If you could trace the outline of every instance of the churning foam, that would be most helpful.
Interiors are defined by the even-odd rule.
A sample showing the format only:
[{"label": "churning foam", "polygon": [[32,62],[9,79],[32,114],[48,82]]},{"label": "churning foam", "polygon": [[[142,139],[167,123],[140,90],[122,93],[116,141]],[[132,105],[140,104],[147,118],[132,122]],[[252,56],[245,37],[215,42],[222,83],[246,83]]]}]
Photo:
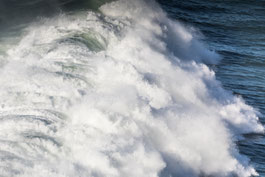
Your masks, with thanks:
[{"label": "churning foam", "polygon": [[87,11],[72,15],[62,15],[33,24],[26,29],[20,43],[10,49],[1,58],[3,65],[0,72],[0,96],[1,100],[0,115],[1,126],[0,133],[0,176],[69,177],[77,176],[110,177],[165,177],[230,176],[235,175],[246,177],[257,174],[245,156],[239,154],[235,142],[243,133],[263,132],[263,127],[258,123],[257,112],[240,98],[223,89],[215,77],[215,73],[205,64],[215,64],[221,59],[216,53],[207,49],[190,30],[178,22],[169,19],[156,3],[143,0],[120,0],[103,5],[98,12]]}]

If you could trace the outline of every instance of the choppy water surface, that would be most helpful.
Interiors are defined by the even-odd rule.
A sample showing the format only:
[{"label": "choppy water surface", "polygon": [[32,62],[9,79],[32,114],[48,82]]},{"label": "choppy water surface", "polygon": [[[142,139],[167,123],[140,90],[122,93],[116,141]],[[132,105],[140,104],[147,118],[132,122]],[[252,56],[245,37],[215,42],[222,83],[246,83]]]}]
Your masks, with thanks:
[{"label": "choppy water surface", "polygon": [[[217,77],[222,83],[227,90],[232,90],[234,94],[240,95],[251,105],[261,112],[260,119],[263,124],[265,123],[265,12],[265,1],[194,1],[160,1],[172,18],[180,20],[186,24],[197,28],[204,34],[206,43],[223,56],[223,60],[218,64],[216,69]],[[265,137],[262,135],[248,135],[246,140],[239,142],[240,150],[251,158],[261,176],[265,176]]]},{"label": "choppy water surface", "polygon": [[199,177],[203,176],[230,177],[234,176],[247,177],[259,174],[264,176],[264,128],[260,122],[264,123],[264,81],[262,65],[262,28],[262,0],[259,4],[243,2],[239,4],[234,2],[164,1],[159,3],[145,0],[92,1],[74,0],[14,0],[1,2],[0,7],[1,30],[0,43],[0,176],[69,177],[125,177]]}]

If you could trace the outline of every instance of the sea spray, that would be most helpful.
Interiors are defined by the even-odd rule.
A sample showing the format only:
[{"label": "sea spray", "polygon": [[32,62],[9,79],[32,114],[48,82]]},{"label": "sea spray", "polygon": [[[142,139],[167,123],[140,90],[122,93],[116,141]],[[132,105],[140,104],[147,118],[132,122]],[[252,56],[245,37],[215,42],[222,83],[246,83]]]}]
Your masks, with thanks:
[{"label": "sea spray", "polygon": [[161,177],[231,176],[235,175],[246,177],[257,174],[246,157],[238,153],[235,143],[244,133],[263,132],[263,127],[259,124],[256,110],[245,104],[242,98],[236,97],[222,88],[221,83],[216,80],[215,73],[205,64],[217,64],[221,57],[213,51],[208,50],[192,31],[178,22],[169,19],[155,2],[140,0],[119,0],[101,6],[98,12],[87,11],[71,14],[63,14],[36,22],[27,27],[20,43],[7,51],[4,57],[5,63],[0,72],[1,120],[0,141],[0,171],[3,176],[84,176],[133,177],[146,176]]}]

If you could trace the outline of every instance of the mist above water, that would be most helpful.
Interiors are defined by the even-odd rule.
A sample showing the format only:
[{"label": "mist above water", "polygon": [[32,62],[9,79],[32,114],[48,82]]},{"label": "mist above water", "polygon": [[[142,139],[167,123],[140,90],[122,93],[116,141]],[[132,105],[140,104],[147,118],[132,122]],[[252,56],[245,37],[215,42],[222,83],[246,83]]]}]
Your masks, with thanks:
[{"label": "mist above water", "polygon": [[242,98],[236,97],[222,88],[221,83],[216,80],[214,72],[205,64],[217,64],[221,57],[213,51],[208,50],[194,30],[168,18],[156,2],[141,0],[120,0],[105,4],[96,11],[89,10],[68,14],[62,13],[53,17],[39,20],[26,27],[19,43],[8,48],[1,57],[0,85],[0,119],[1,123],[0,138],[0,172],[5,176],[54,176],[137,177],[142,176],[163,177],[232,176],[236,175],[246,177],[257,174],[247,158],[237,151],[236,142],[245,133],[257,132],[261,133],[265,130],[258,122],[257,112],[251,107],[245,104]]}]

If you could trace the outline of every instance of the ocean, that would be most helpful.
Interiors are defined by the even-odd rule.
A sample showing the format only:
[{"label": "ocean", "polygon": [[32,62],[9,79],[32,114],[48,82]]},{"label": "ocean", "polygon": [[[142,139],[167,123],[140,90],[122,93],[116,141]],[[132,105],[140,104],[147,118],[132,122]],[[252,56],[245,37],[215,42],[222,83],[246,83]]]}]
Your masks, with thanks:
[{"label": "ocean", "polygon": [[26,177],[30,176],[39,177],[160,177],[238,177],[265,176],[265,138],[264,134],[265,114],[265,61],[264,56],[265,40],[265,1],[233,1],[191,0],[187,1],[167,0],[18,0],[0,0],[0,177]]},{"label": "ocean", "polygon": [[[217,79],[221,81],[224,88],[234,93],[232,94],[242,96],[246,102],[260,112],[259,117],[263,125],[265,124],[265,61],[264,54],[265,44],[264,46],[265,32],[265,1],[213,1],[207,0],[202,2],[194,0],[185,2],[184,1],[160,1],[164,8],[168,13],[171,18],[179,20],[185,24],[194,27],[204,35],[204,40],[211,48],[219,53],[223,58],[217,66],[215,70]],[[261,176],[265,176],[265,136],[259,135],[247,135],[245,140],[238,142],[240,151],[250,157],[257,170]]]}]

